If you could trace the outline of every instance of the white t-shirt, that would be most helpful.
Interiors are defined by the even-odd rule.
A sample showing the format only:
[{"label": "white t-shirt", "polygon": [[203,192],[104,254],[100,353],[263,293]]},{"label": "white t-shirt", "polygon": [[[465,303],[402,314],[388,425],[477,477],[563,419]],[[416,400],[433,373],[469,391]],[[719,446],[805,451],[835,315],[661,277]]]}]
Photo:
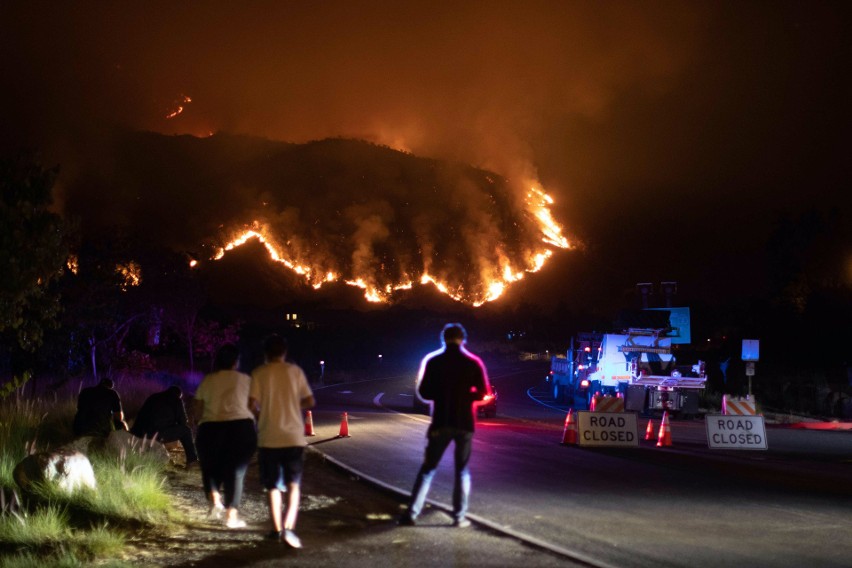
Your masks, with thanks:
[{"label": "white t-shirt", "polygon": [[303,370],[295,364],[275,361],[262,365],[252,372],[250,396],[258,401],[260,409],[258,424],[258,447],[275,448],[306,446],[307,442],[304,435],[304,424],[301,405],[302,400],[313,395]]},{"label": "white t-shirt", "polygon": [[234,370],[221,370],[205,376],[198,388],[195,395],[196,400],[203,402],[202,416],[199,423],[237,420],[246,419],[255,419],[248,406],[249,391],[252,377]]}]

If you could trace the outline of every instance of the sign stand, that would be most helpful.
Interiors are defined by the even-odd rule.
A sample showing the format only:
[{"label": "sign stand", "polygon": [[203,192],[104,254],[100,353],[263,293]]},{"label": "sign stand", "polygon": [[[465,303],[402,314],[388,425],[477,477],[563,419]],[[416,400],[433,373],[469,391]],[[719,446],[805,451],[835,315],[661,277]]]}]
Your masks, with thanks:
[{"label": "sign stand", "polygon": [[745,368],[745,373],[748,378],[748,398],[751,399],[752,395],[752,378],[755,374],[755,362],[759,360],[759,340],[755,339],[742,339],[742,352],[741,359],[746,363]]}]

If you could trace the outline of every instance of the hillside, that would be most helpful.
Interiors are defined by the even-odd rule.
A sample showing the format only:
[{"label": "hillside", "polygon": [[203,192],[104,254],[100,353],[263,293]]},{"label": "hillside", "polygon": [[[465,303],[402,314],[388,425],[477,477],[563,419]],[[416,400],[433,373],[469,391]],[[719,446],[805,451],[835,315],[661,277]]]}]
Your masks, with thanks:
[{"label": "hillside", "polygon": [[286,262],[305,268],[304,283],[316,285],[328,280],[357,282],[367,293],[387,299],[419,282],[425,273],[446,287],[448,294],[469,303],[486,299],[490,283],[501,280],[508,269],[515,274],[534,267],[533,257],[545,251],[540,222],[531,212],[525,187],[519,182],[471,166],[424,158],[356,140],[332,139],[296,144],[223,134],[203,138],[168,136],[145,132],[114,131],[113,155],[91,155],[70,187],[67,207],[90,232],[119,230],[144,235],[153,242],[188,252],[203,262],[217,256],[217,250],[247,229],[257,230]]}]

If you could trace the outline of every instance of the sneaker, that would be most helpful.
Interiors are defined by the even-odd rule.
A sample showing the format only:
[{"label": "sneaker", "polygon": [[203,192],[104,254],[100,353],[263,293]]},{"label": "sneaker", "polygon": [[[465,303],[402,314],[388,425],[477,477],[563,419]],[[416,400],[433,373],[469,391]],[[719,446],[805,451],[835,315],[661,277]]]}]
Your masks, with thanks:
[{"label": "sneaker", "polygon": [[213,520],[222,520],[225,510],[224,505],[220,503],[211,506],[208,513],[208,519]]},{"label": "sneaker", "polygon": [[282,541],[292,548],[297,549],[302,548],[302,543],[298,536],[291,530],[284,530],[282,534]]},{"label": "sneaker", "polygon": [[470,522],[467,518],[461,517],[463,518],[456,519],[453,524],[454,527],[461,528],[466,528],[471,526],[471,520]]},{"label": "sneaker", "polygon": [[398,524],[401,526],[415,526],[416,522],[415,518],[409,513],[403,513],[398,520]]},{"label": "sneaker", "polygon": [[276,541],[276,542],[281,540],[282,535],[281,531],[272,530],[266,534],[265,539],[269,540]]},{"label": "sneaker", "polygon": [[226,520],[225,526],[230,529],[239,529],[244,528],[247,526],[245,521],[239,518],[231,518]]}]

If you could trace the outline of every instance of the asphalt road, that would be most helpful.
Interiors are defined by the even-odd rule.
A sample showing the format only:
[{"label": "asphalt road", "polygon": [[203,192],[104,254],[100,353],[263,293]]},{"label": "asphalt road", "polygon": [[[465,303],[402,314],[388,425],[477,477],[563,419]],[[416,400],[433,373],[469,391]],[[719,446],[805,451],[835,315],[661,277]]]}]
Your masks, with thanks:
[{"label": "asphalt road", "polygon": [[[852,432],[804,431],[767,427],[768,451],[708,450],[703,420],[672,422],[673,447],[663,449],[643,441],[638,448],[584,448],[560,445],[565,409],[536,396],[544,372],[535,365],[492,372],[492,382],[500,393],[498,418],[479,420],[471,465],[473,479],[471,517],[570,557],[598,566],[851,566],[852,555]],[[317,436],[311,439],[315,448],[366,478],[403,492],[409,491],[422,457],[428,416],[413,411],[413,377],[394,377],[317,389],[318,405],[313,414]],[[429,496],[436,507],[447,507],[451,500],[452,456],[448,451]],[[347,412],[350,438],[337,438],[343,411]]]}]

